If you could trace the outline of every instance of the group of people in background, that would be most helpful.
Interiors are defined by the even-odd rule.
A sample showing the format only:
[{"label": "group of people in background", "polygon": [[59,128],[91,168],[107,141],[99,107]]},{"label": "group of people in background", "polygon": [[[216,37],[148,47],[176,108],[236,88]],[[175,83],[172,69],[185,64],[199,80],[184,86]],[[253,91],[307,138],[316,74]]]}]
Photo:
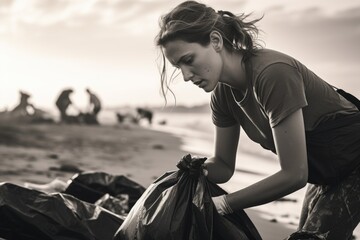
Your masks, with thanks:
[{"label": "group of people in background", "polygon": [[[88,104],[85,109],[81,109],[72,101],[71,96],[74,91],[72,88],[64,88],[55,100],[55,105],[59,113],[59,123],[68,124],[86,124],[95,125],[99,124],[98,117],[99,114],[102,109],[102,103],[98,96],[91,90],[87,87],[85,90],[89,97]],[[40,123],[44,122],[45,123],[56,122],[51,114],[34,106],[30,101],[31,95],[23,91],[19,91],[20,97],[19,102],[13,109],[0,112],[0,121],[15,122]],[[138,107],[133,109],[122,112],[115,112],[118,124],[123,124],[127,122],[134,124],[139,124],[143,119],[151,126],[154,112],[148,108]]]},{"label": "group of people in background", "polygon": [[[89,124],[97,124],[99,123],[97,119],[98,115],[101,110],[101,102],[97,95],[92,92],[88,87],[85,92],[89,95],[89,104],[86,112],[84,113],[75,106],[71,100],[70,96],[74,91],[70,88],[63,90],[58,97],[55,103],[60,113],[60,122],[67,123],[79,123],[83,122]],[[80,113],[77,115],[68,115],[67,111],[71,105]]]},{"label": "group of people in background", "polygon": [[[89,95],[89,102],[87,107],[85,111],[80,110],[71,100],[70,95],[74,92],[72,88],[68,88],[61,91],[55,102],[55,104],[60,113],[59,122],[64,123],[76,123],[95,124],[99,124],[98,119],[98,115],[102,108],[101,102],[98,96],[92,92],[88,87],[85,92]],[[24,122],[55,122],[51,115],[45,111],[38,108],[33,105],[29,100],[31,96],[30,94],[23,91],[19,91],[20,97],[19,102],[13,109],[0,112],[1,120],[7,121]],[[71,105],[78,113],[74,115],[71,115],[68,110]]]}]

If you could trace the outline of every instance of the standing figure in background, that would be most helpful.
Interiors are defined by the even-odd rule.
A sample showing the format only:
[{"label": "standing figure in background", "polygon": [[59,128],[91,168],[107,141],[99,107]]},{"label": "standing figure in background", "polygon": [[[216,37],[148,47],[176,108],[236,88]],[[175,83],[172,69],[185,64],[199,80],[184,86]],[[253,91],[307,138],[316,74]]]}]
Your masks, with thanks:
[{"label": "standing figure in background", "polygon": [[97,116],[98,114],[101,110],[101,102],[99,98],[92,92],[91,92],[89,88],[87,88],[86,91],[89,95],[89,114],[91,114],[95,121],[96,119],[97,121]]},{"label": "standing figure in background", "polygon": [[30,95],[24,92],[20,91],[19,90],[20,96],[20,100],[19,104],[10,112],[14,115],[21,116],[26,116],[31,115],[31,111],[35,110],[34,109],[34,107],[31,103],[30,104],[28,100],[30,97]]},{"label": "standing figure in background", "polygon": [[68,116],[66,112],[68,108],[72,103],[71,99],[70,98],[70,94],[73,93],[73,90],[69,88],[62,91],[56,101],[56,105],[60,112],[60,121],[62,122],[66,122]]}]

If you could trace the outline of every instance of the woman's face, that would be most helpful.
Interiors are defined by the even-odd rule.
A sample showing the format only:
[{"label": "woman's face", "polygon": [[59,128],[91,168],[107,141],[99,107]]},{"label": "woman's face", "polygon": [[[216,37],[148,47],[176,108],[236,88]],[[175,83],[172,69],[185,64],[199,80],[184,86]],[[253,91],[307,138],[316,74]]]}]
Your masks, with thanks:
[{"label": "woman's face", "polygon": [[182,40],[173,40],[164,45],[165,55],[172,65],[180,69],[181,69],[182,74],[185,81],[192,81],[196,85],[201,88],[206,92],[211,92],[216,86],[219,81],[221,73],[222,67],[222,60],[220,55],[214,48],[212,44],[210,44],[207,46],[203,46],[197,43],[189,43]]}]

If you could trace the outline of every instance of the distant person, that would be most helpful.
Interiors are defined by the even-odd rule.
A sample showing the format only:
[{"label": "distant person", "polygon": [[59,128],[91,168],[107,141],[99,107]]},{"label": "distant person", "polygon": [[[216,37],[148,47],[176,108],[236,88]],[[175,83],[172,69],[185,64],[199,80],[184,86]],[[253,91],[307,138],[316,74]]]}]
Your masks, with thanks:
[{"label": "distant person", "polygon": [[136,111],[137,111],[139,122],[142,119],[146,119],[150,125],[152,124],[153,112],[147,109],[141,108],[137,108]]},{"label": "distant person", "polygon": [[[297,232],[288,239],[311,239],[344,240],[351,239],[353,231],[360,221],[360,106],[358,100],[335,88],[315,74],[299,61],[288,55],[269,49],[262,48],[257,40],[258,27],[254,24],[261,19],[249,20],[246,14],[236,15],[229,11],[216,10],[206,5],[193,1],[185,1],[161,18],[160,31],[156,40],[162,51],[163,57],[180,70],[185,81],[193,84],[211,95],[212,118],[215,128],[214,156],[210,157],[202,166],[207,179],[215,183],[224,183],[230,180],[235,170],[240,131],[244,131],[253,141],[276,154],[279,161],[279,170],[259,181],[235,192],[211,198],[217,210],[222,215],[274,201],[304,187],[309,183]],[[167,79],[166,62],[162,65],[161,84],[164,95],[169,89],[169,84],[172,79]],[[266,168],[260,165],[256,168]]]},{"label": "distant person", "polygon": [[26,116],[31,115],[31,112],[34,112],[34,108],[33,104],[29,103],[29,99],[31,95],[30,95],[27,93],[20,91],[19,90],[20,95],[20,99],[19,104],[10,112],[18,116]]},{"label": "distant person", "polygon": [[72,103],[71,99],[70,98],[70,94],[73,93],[73,90],[69,88],[62,91],[56,101],[56,105],[58,109],[60,112],[60,121],[63,122],[67,122],[67,116],[68,118],[67,112],[66,112],[68,108]]},{"label": "distant person", "polygon": [[89,113],[95,118],[93,119],[97,119],[97,116],[98,114],[101,110],[101,102],[99,98],[88,88],[86,90],[87,94],[88,92],[89,98]]}]

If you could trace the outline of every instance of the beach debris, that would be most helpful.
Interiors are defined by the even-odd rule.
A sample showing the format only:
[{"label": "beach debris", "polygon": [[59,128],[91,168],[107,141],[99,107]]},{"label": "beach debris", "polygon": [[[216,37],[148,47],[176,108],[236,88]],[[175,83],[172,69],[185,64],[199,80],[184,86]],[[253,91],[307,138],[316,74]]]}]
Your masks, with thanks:
[{"label": "beach debris", "polygon": [[162,120],[158,121],[158,124],[161,125],[166,125],[167,124],[167,120],[163,119],[165,120]]},{"label": "beach debris", "polygon": [[161,144],[154,144],[152,148],[155,149],[159,150],[163,150],[164,148],[165,147]]},{"label": "beach debris", "polygon": [[58,154],[50,154],[47,156],[51,159],[58,159],[59,158]]},{"label": "beach debris", "polygon": [[291,221],[287,223],[290,225],[297,226],[298,226],[298,223],[296,223]]},{"label": "beach debris", "polygon": [[79,173],[83,171],[79,169],[76,165],[70,164],[62,164],[58,167],[49,167],[49,170],[58,171],[74,173]]},{"label": "beach debris", "polygon": [[[104,196],[104,194],[108,194],[113,197],[118,199],[119,201],[123,201],[124,195],[120,194],[128,194],[128,203],[129,209],[131,208],[143,193],[146,189],[144,187],[128,178],[122,175],[113,175],[103,172],[84,172],[82,173],[76,174],[69,180],[69,184],[64,192],[71,195],[76,197],[81,200],[91,203],[94,203]],[[105,201],[111,201],[112,199],[108,199],[105,197]]]},{"label": "beach debris", "polygon": [[129,212],[129,195],[127,194],[119,194],[114,197],[107,193],[97,200],[94,204],[102,207],[116,214],[123,215],[127,215],[125,214]]},{"label": "beach debris", "polygon": [[117,214],[112,213],[102,207],[82,201],[70,195],[61,193],[56,193],[50,194],[9,183],[4,183],[0,185],[0,238],[11,239],[69,239],[67,240],[91,239],[112,240],[116,231],[122,223],[125,217]]},{"label": "beach debris", "polygon": [[118,112],[115,113],[117,118],[118,123],[123,124],[127,124],[125,123],[130,124],[128,123],[133,124],[138,124],[139,122],[136,116],[131,113],[125,113],[125,114]]},{"label": "beach debris", "polygon": [[24,185],[25,188],[41,191],[47,193],[55,193],[64,191],[67,188],[68,184],[64,181],[60,180],[62,179],[55,178],[55,179],[48,183],[44,184],[38,184],[29,182],[25,182]]},{"label": "beach debris", "polygon": [[132,124],[139,125],[140,121],[145,120],[147,121],[149,125],[151,125],[154,114],[150,109],[138,107],[139,108],[126,108],[116,112],[116,116],[118,123],[123,124]]}]

